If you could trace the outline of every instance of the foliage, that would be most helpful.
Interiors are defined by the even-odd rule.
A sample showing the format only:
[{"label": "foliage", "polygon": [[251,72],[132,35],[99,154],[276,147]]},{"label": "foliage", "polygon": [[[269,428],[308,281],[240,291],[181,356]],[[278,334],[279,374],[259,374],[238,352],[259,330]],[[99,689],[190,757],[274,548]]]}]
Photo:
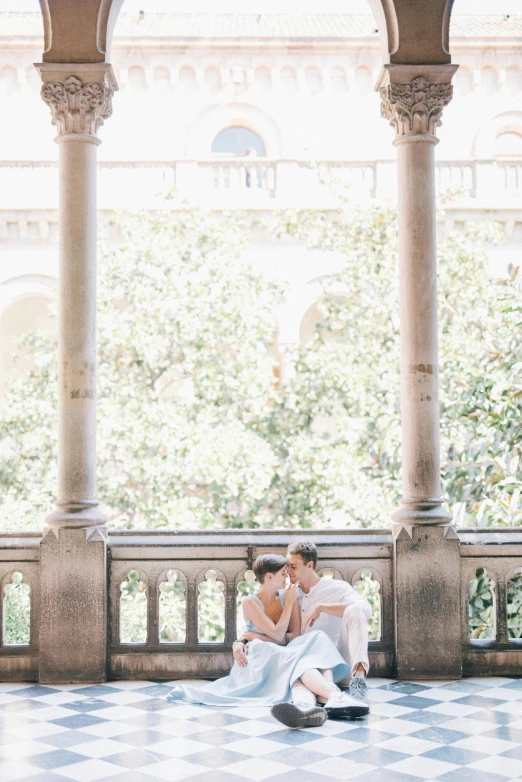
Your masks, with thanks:
[{"label": "foliage", "polygon": [[468,590],[468,618],[469,636],[471,640],[494,640],[496,636],[495,605],[494,592],[494,582],[487,574],[485,568],[478,568],[476,572],[476,577],[469,581]]},{"label": "foliage", "polygon": [[[122,247],[104,246],[100,250],[98,334],[99,373],[98,486],[113,528],[347,527],[384,527],[400,493],[399,348],[397,230],[395,212],[382,205],[361,206],[342,199],[336,211],[285,212],[271,217],[263,228],[282,240],[294,239],[335,259],[336,271],[319,277],[318,320],[308,341],[294,349],[294,373],[281,384],[273,351],[277,307],[284,293],[282,287],[243,261],[240,253],[252,227],[242,214],[215,216],[190,208],[177,213],[129,215],[119,218],[125,241]],[[521,277],[518,271],[492,285],[485,248],[498,238],[494,225],[477,224],[465,232],[453,232],[439,246],[440,375],[443,488],[459,525],[522,524],[521,489],[522,320]],[[56,352],[51,338],[39,332],[26,335],[20,350],[33,355],[32,369],[10,387],[0,422],[0,525],[5,529],[39,528],[53,503],[56,483]]]},{"label": "foliage", "polygon": [[515,572],[513,578],[508,581],[507,588],[507,625],[509,638],[516,639],[522,638],[522,571],[519,567]]},{"label": "foliage", "polygon": [[372,609],[372,616],[368,623],[368,636],[370,641],[377,641],[381,640],[381,604],[379,591],[380,583],[372,578],[372,572],[367,569],[362,571],[360,579],[354,584],[354,588],[369,602]]},{"label": "foliage", "polygon": [[30,585],[23,582],[23,575],[17,571],[11,576],[11,582],[4,587],[3,606],[4,625],[3,632],[3,645],[27,645],[30,641]]},{"label": "foliage", "polygon": [[186,586],[176,570],[170,570],[167,574],[167,579],[160,584],[159,607],[159,641],[163,643],[184,643],[186,638]]},{"label": "foliage", "polygon": [[125,644],[144,644],[147,640],[147,584],[141,580],[138,571],[132,569],[120,587],[120,625],[119,642]]},{"label": "foliage", "polygon": [[223,643],[225,636],[225,584],[217,576],[215,571],[210,570],[206,572],[205,580],[201,581],[198,587],[198,641],[205,643]]}]

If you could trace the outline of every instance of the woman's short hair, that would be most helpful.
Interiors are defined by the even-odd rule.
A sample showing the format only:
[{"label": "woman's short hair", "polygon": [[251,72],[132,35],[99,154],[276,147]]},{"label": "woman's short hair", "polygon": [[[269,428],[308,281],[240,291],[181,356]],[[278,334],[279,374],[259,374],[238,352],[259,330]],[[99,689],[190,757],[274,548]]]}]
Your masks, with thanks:
[{"label": "woman's short hair", "polygon": [[262,584],[264,582],[266,574],[270,573],[274,574],[278,572],[287,565],[286,558],[282,556],[273,554],[264,554],[258,556],[255,560],[253,566],[253,570],[257,580]]}]

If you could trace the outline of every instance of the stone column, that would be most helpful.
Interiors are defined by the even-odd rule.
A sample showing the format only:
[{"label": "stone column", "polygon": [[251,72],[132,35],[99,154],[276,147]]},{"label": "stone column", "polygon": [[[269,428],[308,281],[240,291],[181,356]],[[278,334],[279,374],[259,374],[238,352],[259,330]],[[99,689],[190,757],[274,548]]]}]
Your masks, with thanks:
[{"label": "stone column", "polygon": [[403,494],[399,507],[392,515],[395,544],[396,653],[397,673],[400,678],[436,678],[461,675],[459,543],[449,514],[442,506],[440,470],[438,366],[435,166],[436,129],[441,123],[441,113],[452,97],[451,79],[456,69],[453,65],[425,66],[387,65],[379,81],[383,113],[397,133],[393,144],[397,146],[400,290],[402,467]]},{"label": "stone column", "polygon": [[106,675],[107,615],[107,519],[100,509],[96,492],[96,196],[98,129],[111,113],[111,98],[116,85],[110,65],[42,64],[37,66],[43,81],[41,96],[50,108],[53,123],[58,129],[59,161],[59,307],[58,340],[59,381],[58,386],[58,492],[56,508],[46,519],[47,524],[40,548],[41,576],[40,658],[40,682],[103,681]]}]

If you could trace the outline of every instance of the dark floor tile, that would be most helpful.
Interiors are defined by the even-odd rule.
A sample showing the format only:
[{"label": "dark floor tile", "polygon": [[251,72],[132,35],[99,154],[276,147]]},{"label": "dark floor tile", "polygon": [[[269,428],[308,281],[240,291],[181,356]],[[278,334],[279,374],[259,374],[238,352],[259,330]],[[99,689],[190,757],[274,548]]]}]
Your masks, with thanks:
[{"label": "dark floor tile", "polygon": [[394,692],[398,695],[402,694],[407,695],[415,695],[413,694],[432,688],[428,686],[408,682],[394,681],[377,689],[379,689]]},{"label": "dark floor tile", "polygon": [[36,685],[18,690],[13,690],[9,692],[9,695],[14,695],[19,696],[23,698],[35,698],[60,692],[58,689],[42,685]]},{"label": "dark floor tile", "polygon": [[[154,780],[154,778],[145,774],[138,770],[129,770],[125,769],[122,773],[111,776],[105,779],[111,782],[150,782]],[[60,777],[60,782],[64,782],[64,777]]]},{"label": "dark floor tile", "polygon": [[304,768],[312,764],[325,759],[324,753],[313,752],[313,744],[308,747],[303,746],[286,747],[263,756],[263,759],[286,764],[293,768]]},{"label": "dark floor tile", "polygon": [[137,689],[136,692],[142,695],[147,695],[151,697],[166,697],[172,690],[174,687],[159,683],[146,686],[146,687]]},{"label": "dark floor tile", "polygon": [[121,692],[121,689],[116,688],[109,685],[97,684],[98,685],[93,685],[76,689],[70,691],[70,693],[76,694],[87,697],[97,697],[116,693]]},{"label": "dark floor tile", "polygon": [[172,716],[167,717],[160,712],[144,712],[139,715],[119,721],[126,725],[134,726],[137,728],[135,729],[144,728],[160,727],[162,725],[172,725]]},{"label": "dark floor tile", "polygon": [[430,699],[426,698],[419,697],[414,695],[408,695],[402,698],[396,704],[401,707],[405,707],[414,709],[418,710],[422,710],[430,706],[434,705],[434,701]]},{"label": "dark floor tile", "polygon": [[110,737],[115,741],[134,746],[141,749],[145,750],[156,743],[167,740],[166,734],[163,734],[157,731],[144,729],[129,733],[127,732],[121,735]]},{"label": "dark floor tile", "polygon": [[[248,737],[243,734],[237,733],[227,730],[217,728],[214,730],[204,731],[195,735],[196,740],[213,746],[221,746],[229,744],[235,741],[243,740]],[[165,734],[161,734],[162,740],[165,740]],[[263,738],[267,738],[264,735]]]},{"label": "dark floor tile", "polygon": [[486,753],[472,751],[461,748],[449,746],[444,746],[422,754],[422,757],[426,757],[430,759],[442,761],[458,765],[467,766],[488,756]]},{"label": "dark floor tile", "polygon": [[229,750],[225,748],[221,747],[193,753],[188,756],[184,756],[184,760],[196,765],[202,765],[214,769],[221,769],[226,766],[245,760],[251,760],[254,764],[256,759],[242,753]]},{"label": "dark floor tile", "polygon": [[457,741],[465,739],[470,735],[460,731],[456,731],[446,728],[442,728],[438,726],[431,726],[409,735],[422,740],[426,740],[446,745],[450,745]]},{"label": "dark floor tile", "polygon": [[42,769],[51,771],[57,769],[80,762],[84,762],[87,758],[85,756],[63,749],[56,749],[52,751],[37,755],[32,755],[29,759],[30,764]]},{"label": "dark floor tile", "polygon": [[513,728],[508,725],[502,725],[497,727],[496,727],[486,733],[480,734],[487,737],[496,738],[517,743],[522,745],[522,730]]},{"label": "dark floor tile", "polygon": [[77,730],[67,730],[60,733],[44,737],[39,738],[37,742],[60,748],[66,748],[95,740],[97,740],[93,736]]},{"label": "dark floor tile", "polygon": [[[322,734],[315,733],[311,730],[296,730],[288,728],[277,729],[272,733],[263,735],[262,738],[289,746],[298,746],[310,744],[317,740],[323,738]],[[209,734],[202,734],[202,737]]]},{"label": "dark floor tile", "polygon": [[355,750],[340,756],[345,759],[359,763],[365,763],[379,767],[384,767],[408,758],[409,755],[389,750],[375,746],[370,746]]},{"label": "dark floor tile", "polygon": [[359,775],[355,778],[358,782],[414,782],[419,778],[410,776],[411,775],[389,770],[390,769],[382,768]]},{"label": "dark floor tile", "polygon": [[87,727],[109,721],[90,714],[77,713],[70,716],[50,721],[50,724],[54,724],[66,728],[75,729]]},{"label": "dark floor tile", "polygon": [[515,680],[505,684],[501,685],[501,689],[507,689],[522,690],[522,679],[517,679]]},{"label": "dark floor tile", "polygon": [[335,738],[346,739],[354,742],[358,742],[364,746],[368,746],[379,743],[388,739],[392,738],[392,734],[383,732],[376,729],[362,728],[358,728],[341,733],[335,735]]},{"label": "dark floor tile", "polygon": [[244,717],[235,716],[230,714],[218,711],[215,711],[206,715],[191,719],[190,721],[197,724],[210,725],[217,728],[225,726],[243,723],[246,721]]},{"label": "dark floor tile", "polygon": [[500,781],[506,782],[506,777],[490,773],[492,772],[482,772],[475,769],[471,769],[464,767],[458,768],[438,777],[436,782],[502,782]]},{"label": "dark floor tile", "polygon": [[469,695],[452,701],[453,703],[465,705],[482,707],[484,709],[489,709],[501,705],[506,702],[499,699],[482,697],[475,694],[473,695]]},{"label": "dark floor tile", "polygon": [[[333,782],[332,777],[320,774],[303,769],[297,769],[287,772],[269,777],[269,782]],[[231,774],[228,782],[237,782],[237,780],[246,778],[237,776]],[[214,779],[202,779],[201,782],[214,782]],[[191,777],[190,782],[201,779],[199,777]],[[411,776],[409,782],[413,782]],[[251,778],[247,781],[251,782]],[[224,779],[222,782],[226,782]]]},{"label": "dark floor tile", "polygon": [[62,704],[61,707],[77,713],[87,713],[99,711],[114,706],[114,704],[93,698],[87,698],[84,700],[80,700]]},{"label": "dark floor tile", "polygon": [[469,715],[470,719],[478,720],[492,723],[494,725],[507,725],[513,722],[520,721],[521,717],[520,715],[515,715],[504,712],[497,711],[493,711],[489,709],[484,709],[484,710],[473,713]]},{"label": "dark floor tile", "polygon": [[160,763],[169,760],[176,761],[168,756],[154,752],[153,746],[147,749],[137,749],[114,754],[109,756],[104,756],[103,760],[131,770],[136,769],[140,769],[146,766],[156,763]]},{"label": "dark floor tile", "polygon": [[48,771],[35,771],[35,775],[31,775],[28,777],[24,777],[24,782],[27,780],[29,782],[64,782],[67,778],[62,775],[59,775],[47,770]]},{"label": "dark floor tile", "polygon": [[398,719],[415,722],[418,722],[427,725],[436,725],[443,722],[447,722],[451,717],[436,712],[420,711],[415,711],[398,717]]},{"label": "dark floor tile", "polygon": [[135,702],[131,704],[133,708],[147,712],[156,712],[172,708],[172,704],[163,698],[151,698],[145,701]]}]

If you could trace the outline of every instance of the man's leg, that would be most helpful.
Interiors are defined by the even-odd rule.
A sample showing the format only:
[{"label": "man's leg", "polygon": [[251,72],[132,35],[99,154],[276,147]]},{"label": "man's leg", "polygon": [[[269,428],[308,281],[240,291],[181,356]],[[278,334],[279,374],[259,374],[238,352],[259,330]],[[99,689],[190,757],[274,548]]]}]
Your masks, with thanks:
[{"label": "man's leg", "polygon": [[372,614],[371,605],[366,601],[361,601],[348,606],[344,612],[338,649],[350,668],[350,673],[343,681],[339,682],[340,686],[350,685],[350,693],[353,697],[366,700],[367,691],[365,677],[369,670],[368,643],[368,622]]},{"label": "man's leg", "polygon": [[272,707],[271,712],[274,717],[288,727],[294,728],[317,727],[323,724],[327,718],[327,713],[323,707],[316,704],[316,695],[302,683],[299,678],[292,687],[292,702],[276,704]]}]

